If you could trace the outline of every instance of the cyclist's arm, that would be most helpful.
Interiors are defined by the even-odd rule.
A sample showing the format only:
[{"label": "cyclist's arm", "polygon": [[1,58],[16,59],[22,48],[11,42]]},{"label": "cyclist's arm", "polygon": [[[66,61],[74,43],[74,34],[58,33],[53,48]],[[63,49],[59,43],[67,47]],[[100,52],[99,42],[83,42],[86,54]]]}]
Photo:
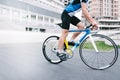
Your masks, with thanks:
[{"label": "cyclist's arm", "polygon": [[84,2],[81,3],[82,12],[85,17],[92,25],[96,26],[97,25],[96,21],[92,18],[87,9],[87,4]]}]

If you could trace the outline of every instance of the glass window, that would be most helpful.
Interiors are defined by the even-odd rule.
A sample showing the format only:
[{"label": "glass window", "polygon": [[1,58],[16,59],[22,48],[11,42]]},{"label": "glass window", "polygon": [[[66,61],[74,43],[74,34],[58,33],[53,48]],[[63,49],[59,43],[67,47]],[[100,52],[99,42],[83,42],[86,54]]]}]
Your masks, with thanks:
[{"label": "glass window", "polygon": [[40,21],[43,21],[43,16],[38,16],[38,20]]},{"label": "glass window", "polygon": [[50,22],[53,23],[54,21],[54,19],[50,19]]},{"label": "glass window", "polygon": [[47,21],[48,23],[49,19],[48,17],[44,17],[44,21]]},{"label": "glass window", "polygon": [[36,20],[36,15],[31,14],[31,18],[32,20]]}]

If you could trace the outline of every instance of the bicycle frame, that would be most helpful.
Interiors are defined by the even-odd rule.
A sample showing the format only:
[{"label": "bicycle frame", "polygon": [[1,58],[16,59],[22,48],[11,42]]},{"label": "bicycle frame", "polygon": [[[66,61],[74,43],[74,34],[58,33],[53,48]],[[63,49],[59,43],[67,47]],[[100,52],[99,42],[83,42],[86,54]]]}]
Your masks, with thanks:
[{"label": "bicycle frame", "polygon": [[[69,30],[69,32],[85,32],[85,33],[79,40],[71,49],[73,52],[75,49],[76,48],[81,44],[83,40],[87,38],[87,36],[89,36],[91,40],[93,46],[97,53],[98,51],[98,50],[96,46],[94,41],[91,36],[91,32],[90,28],[86,28],[85,30]],[[68,41],[67,40],[64,41],[66,45],[67,50],[69,48]]]}]

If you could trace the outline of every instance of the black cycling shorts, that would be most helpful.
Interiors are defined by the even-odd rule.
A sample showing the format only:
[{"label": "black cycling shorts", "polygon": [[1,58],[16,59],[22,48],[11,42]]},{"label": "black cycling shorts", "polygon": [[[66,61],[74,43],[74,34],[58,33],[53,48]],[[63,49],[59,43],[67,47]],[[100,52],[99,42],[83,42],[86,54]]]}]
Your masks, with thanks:
[{"label": "black cycling shorts", "polygon": [[68,31],[70,27],[70,23],[76,26],[79,22],[80,22],[82,21],[75,16],[72,16],[72,17],[68,15],[68,12],[64,11],[63,12],[61,16],[62,24],[61,28],[62,26],[62,29],[67,29]]}]

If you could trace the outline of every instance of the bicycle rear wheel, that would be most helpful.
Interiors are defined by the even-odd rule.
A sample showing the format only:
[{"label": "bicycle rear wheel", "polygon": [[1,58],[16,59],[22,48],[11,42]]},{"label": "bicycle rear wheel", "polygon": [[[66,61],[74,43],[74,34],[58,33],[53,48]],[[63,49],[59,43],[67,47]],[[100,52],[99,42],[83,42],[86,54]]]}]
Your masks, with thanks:
[{"label": "bicycle rear wheel", "polygon": [[83,62],[89,67],[93,69],[100,70],[106,69],[112,66],[116,61],[118,57],[118,50],[117,46],[114,41],[110,38],[104,35],[98,34],[93,34],[92,37],[97,48],[98,52],[97,53],[93,46],[91,42],[90,37],[87,37],[81,44],[79,50],[80,56]]},{"label": "bicycle rear wheel", "polygon": [[[57,49],[59,37],[57,36],[51,36],[47,38],[44,42],[42,48],[43,54],[44,56],[47,61],[53,64],[57,64],[62,62],[62,60],[58,57],[54,51],[54,49]],[[64,44],[64,46],[65,46],[65,45]]]}]

